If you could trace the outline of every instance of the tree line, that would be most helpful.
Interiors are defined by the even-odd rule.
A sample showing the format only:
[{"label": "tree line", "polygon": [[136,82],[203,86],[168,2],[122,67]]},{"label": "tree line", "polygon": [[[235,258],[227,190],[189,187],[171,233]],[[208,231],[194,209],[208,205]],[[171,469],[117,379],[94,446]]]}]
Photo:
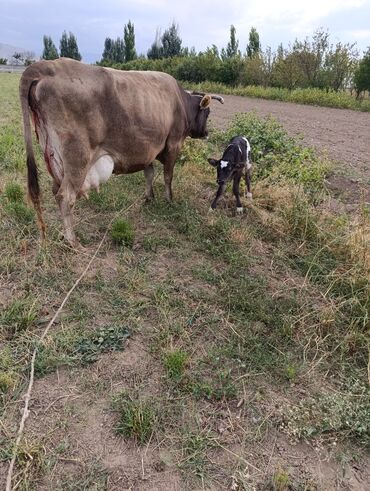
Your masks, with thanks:
[{"label": "tree line", "polygon": [[[317,30],[310,39],[298,40],[286,47],[280,44],[275,52],[268,47],[262,50],[259,34],[255,28],[251,28],[247,45],[244,51],[240,49],[234,25],[230,26],[230,36],[227,45],[220,50],[214,44],[204,50],[197,53],[194,48],[183,47],[178,25],[174,22],[162,33],[157,28],[154,40],[146,54],[138,56],[135,45],[135,33],[134,24],[130,21],[124,26],[122,38],[106,38],[101,59],[97,64],[129,70],[159,70],[168,72],[180,80],[196,83],[208,81],[231,85],[257,85],[286,88],[290,90],[297,88],[318,88],[337,91],[349,88],[355,89],[358,95],[365,90],[370,90],[370,47],[360,60],[355,44],[338,42],[334,44],[330,43],[329,33],[322,29]],[[60,41],[59,53],[50,36],[44,36],[43,40],[44,44],[43,59],[52,59],[63,56],[80,60],[81,56],[78,49],[76,37],[71,33],[64,32]]]}]

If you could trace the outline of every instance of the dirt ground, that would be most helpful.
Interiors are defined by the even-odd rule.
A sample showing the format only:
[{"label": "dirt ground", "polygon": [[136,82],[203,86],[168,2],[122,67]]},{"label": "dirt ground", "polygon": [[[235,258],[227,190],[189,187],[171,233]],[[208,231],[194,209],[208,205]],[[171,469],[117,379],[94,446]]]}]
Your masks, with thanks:
[{"label": "dirt ground", "polygon": [[[55,331],[61,331],[71,323],[77,328],[105,327],[118,320],[132,325],[132,334],[121,351],[102,354],[97,362],[84,366],[62,365],[35,380],[25,434],[23,464],[27,479],[15,474],[16,489],[45,490],[127,491],[268,490],[366,491],[369,487],[370,459],[355,447],[341,447],[334,438],[312,444],[295,440],[274,421],[279,410],[308,397],[318,384],[314,377],[274,386],[259,373],[244,374],[242,396],[211,401],[204,398],[194,403],[194,398],[181,395],[168,383],[162,360],[165,347],[192,349],[189,370],[201,370],[196,363],[204,358],[212,343],[221,345],[234,327],[212,299],[218,294],[208,275],[222,271],[219,259],[201,253],[168,221],[161,222],[162,214],[140,210],[127,216],[135,225],[136,233],[134,250],[125,253],[108,244],[81,284],[74,302],[70,301],[63,316],[56,322]],[[225,105],[213,104],[211,125],[221,128],[226,126],[234,113],[254,110],[261,116],[273,115],[291,135],[301,134],[304,143],[328,152],[329,157],[338,162],[338,169],[328,183],[341,200],[358,204],[362,188],[369,194],[370,172],[369,113],[308,106],[225,95]],[[112,409],[112,397],[122,391],[135,390],[163,411],[163,420],[171,425],[153,434],[144,446],[116,434],[117,415]],[[277,256],[270,242],[265,242],[245,225],[243,235],[238,228],[233,229],[258,261],[249,271],[256,276],[266,273],[272,290],[302,288],[306,280],[283,263],[276,266]],[[10,442],[18,427],[23,398],[21,394],[11,406],[0,430]],[[86,206],[78,209],[79,227],[90,231],[99,216],[112,211],[109,207],[100,211]],[[66,268],[75,279],[86,263],[79,257],[66,254],[57,258]],[[53,269],[52,265],[43,279],[53,293],[46,315],[50,315],[59,305],[58,291],[53,282]],[[8,468],[7,446],[0,458],[0,489],[3,489]],[[202,191],[198,198],[209,204],[214,189]],[[0,286],[0,302],[7,303],[11,290]],[[90,257],[95,251],[97,239],[93,239],[83,253]],[[56,213],[54,205],[46,210],[48,224]],[[213,477],[203,483],[202,464]],[[186,439],[175,425],[182,425],[190,436]],[[186,188],[177,182],[177,197]],[[27,485],[28,476],[33,472],[36,477]],[[53,251],[60,252],[60,246],[52,243]],[[183,420],[176,412],[183,406]],[[106,216],[99,226],[105,227],[108,220]],[[194,427],[184,427],[194,419]],[[72,279],[61,279],[69,286]],[[86,324],[79,324],[88,313]],[[256,322],[256,333],[263,328]],[[251,213],[243,218],[247,224]]]},{"label": "dirt ground", "polygon": [[370,113],[362,113],[357,111],[311,106],[237,96],[226,96],[224,105],[214,104],[212,108],[211,118],[214,125],[219,128],[225,127],[233,114],[240,112],[254,111],[261,116],[271,115],[277,119],[292,136],[301,135],[304,143],[327,153],[330,158],[338,163],[338,170],[329,181],[329,185],[334,193],[342,194],[341,199],[346,198],[352,202],[357,202],[364,188],[366,201],[369,201],[370,167],[370,140],[369,136],[370,120]]}]

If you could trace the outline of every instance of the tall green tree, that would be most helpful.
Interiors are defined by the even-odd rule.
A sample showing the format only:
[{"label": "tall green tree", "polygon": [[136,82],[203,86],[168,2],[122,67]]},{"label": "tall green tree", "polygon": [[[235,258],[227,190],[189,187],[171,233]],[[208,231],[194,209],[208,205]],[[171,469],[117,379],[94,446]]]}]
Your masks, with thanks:
[{"label": "tall green tree", "polygon": [[370,48],[368,48],[360,62],[354,76],[354,83],[357,94],[358,97],[362,91],[366,90],[370,91]]},{"label": "tall green tree", "polygon": [[42,55],[42,59],[49,60],[53,60],[58,58],[59,56],[57,49],[51,37],[49,36],[44,35],[43,38],[43,43],[44,47]]},{"label": "tall green tree", "polygon": [[135,47],[135,41],[134,24],[129,21],[124,27],[124,61],[127,62],[137,58],[137,55]]},{"label": "tall green tree", "polygon": [[353,44],[337,42],[336,46],[331,46],[325,57],[324,68],[324,86],[336,90],[344,89],[349,86],[354,74],[357,63],[357,58],[358,54],[354,44]]},{"label": "tall green tree", "polygon": [[249,33],[249,42],[247,46],[247,55],[250,59],[251,58],[258,55],[261,51],[261,47],[259,35],[257,31],[254,27],[252,27]]},{"label": "tall green tree", "polygon": [[77,40],[73,33],[69,32],[69,35],[64,31],[60,40],[60,57],[66,57],[71,58],[80,61],[81,59],[81,55],[78,49]]},{"label": "tall green tree", "polygon": [[166,58],[177,56],[181,54],[182,41],[179,35],[179,29],[177,25],[173,22],[168,29],[166,29],[161,39],[162,43],[163,51],[163,57]]},{"label": "tall green tree", "polygon": [[161,32],[160,28],[157,28],[156,31],[155,39],[147,53],[147,57],[150,59],[159,59],[163,57],[163,49],[161,37]]},{"label": "tall green tree", "polygon": [[236,32],[234,25],[230,25],[230,39],[227,45],[226,52],[226,57],[228,58],[232,58],[238,55],[238,51],[239,41],[237,41],[235,36]]}]

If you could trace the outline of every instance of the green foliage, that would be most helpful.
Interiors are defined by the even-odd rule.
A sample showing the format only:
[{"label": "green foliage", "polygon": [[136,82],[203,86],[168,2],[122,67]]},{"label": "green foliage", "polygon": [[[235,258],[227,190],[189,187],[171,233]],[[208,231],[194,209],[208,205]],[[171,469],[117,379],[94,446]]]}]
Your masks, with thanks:
[{"label": "green foliage", "polygon": [[114,397],[112,404],[113,409],[119,413],[119,419],[116,428],[117,433],[122,435],[126,438],[135,438],[140,445],[144,444],[148,441],[154,430],[156,419],[157,419],[155,410],[152,402],[140,400],[141,399],[132,399],[125,390]]},{"label": "green foliage", "polygon": [[156,32],[155,39],[147,53],[147,56],[149,60],[157,60],[163,57],[163,48],[161,40],[161,32],[159,28],[157,28]]},{"label": "green foliage", "polygon": [[53,60],[58,58],[59,56],[57,49],[51,37],[49,36],[44,35],[43,37],[43,41],[44,47],[42,55],[42,59],[49,60]]},{"label": "green foliage", "polygon": [[213,433],[208,430],[192,429],[184,432],[183,441],[183,453],[184,457],[179,466],[182,471],[186,470],[191,472],[195,476],[203,481],[207,474],[207,472],[210,466],[210,462],[207,457],[207,452],[211,449],[218,445],[215,443],[216,439]]},{"label": "green foliage", "polygon": [[135,59],[137,56],[135,46],[135,41],[134,24],[129,21],[127,25],[124,26],[124,62],[128,62]]},{"label": "green foliage", "polygon": [[273,491],[284,491],[290,488],[289,486],[290,484],[290,478],[288,472],[282,469],[279,469],[278,471],[274,473],[272,480],[272,483]]},{"label": "green foliage", "polygon": [[101,328],[94,332],[89,336],[82,339],[75,345],[75,354],[78,354],[83,364],[90,363],[97,361],[101,353],[117,351],[122,351],[124,343],[130,334],[126,327],[114,326]]},{"label": "green foliage", "polygon": [[6,65],[8,60],[5,58],[0,58],[0,65]]},{"label": "green foliage", "polygon": [[24,191],[22,187],[18,183],[14,182],[8,182],[5,187],[4,191],[4,195],[7,200],[12,203],[23,203],[24,199]]},{"label": "green foliage", "polygon": [[247,55],[250,59],[256,56],[260,53],[261,49],[261,45],[258,32],[257,31],[254,27],[252,27],[249,33],[249,42],[247,46]]},{"label": "green foliage", "polygon": [[356,90],[358,94],[365,90],[370,90],[370,47],[364,55],[355,73],[354,82]]},{"label": "green foliage", "polygon": [[31,296],[15,300],[7,307],[4,308],[0,314],[0,335],[2,334],[8,337],[13,337],[26,330],[34,323],[38,315],[38,303],[36,299]]},{"label": "green foliage", "polygon": [[298,405],[284,408],[284,414],[280,415],[282,419],[281,424],[282,429],[291,436],[297,438],[311,438],[334,434],[340,437],[356,439],[362,442],[366,445],[370,445],[370,397],[368,388],[361,386],[358,382],[353,384],[352,388],[348,391],[344,393],[323,394],[319,397],[309,399],[300,401]]},{"label": "green foliage", "polygon": [[125,56],[124,41],[118,36],[116,40],[110,39],[112,38],[106,37],[104,45],[104,49],[102,57],[102,63],[123,63],[125,60]]},{"label": "green foliage", "polygon": [[236,32],[235,26],[231,25],[230,28],[230,39],[227,46],[226,50],[221,57],[224,59],[229,59],[234,57],[238,55],[238,51],[239,41],[237,41],[235,36]]},{"label": "green foliage", "polygon": [[78,50],[77,39],[73,33],[69,32],[69,35],[64,31],[60,40],[60,56],[74,59],[80,61],[81,59],[81,55]]},{"label": "green foliage", "polygon": [[229,128],[224,134],[224,144],[235,135],[244,135],[250,140],[252,151],[252,161],[257,164],[254,169],[255,177],[268,179],[276,183],[280,181],[289,182],[293,184],[303,185],[305,189],[315,193],[321,189],[329,168],[328,164],[319,158],[313,150],[302,146],[297,139],[290,137],[276,119],[269,117],[260,119],[255,113],[237,114],[232,120]]},{"label": "green foliage", "polygon": [[34,220],[35,213],[33,209],[28,207],[23,203],[15,202],[11,202],[5,205],[5,209],[9,216],[16,220],[19,224],[26,225],[31,224]]},{"label": "green foliage", "polygon": [[17,378],[16,374],[13,372],[8,372],[0,371],[0,396],[9,392],[14,388],[16,384]]},{"label": "green foliage", "polygon": [[184,374],[186,363],[188,358],[187,353],[181,350],[175,350],[165,354],[164,359],[164,364],[168,377],[175,382],[180,382]]},{"label": "green foliage", "polygon": [[118,219],[113,222],[111,230],[111,236],[114,242],[120,245],[123,245],[127,247],[132,247],[134,240],[135,233],[133,228],[131,224],[125,220]]},{"label": "green foliage", "polygon": [[179,35],[179,27],[173,22],[169,27],[169,28],[165,30],[161,39],[162,45],[162,55],[164,58],[168,58],[172,57],[179,56],[181,52],[182,41]]},{"label": "green foliage", "polygon": [[114,325],[100,328],[91,332],[78,331],[74,328],[68,328],[58,332],[48,342],[43,344],[39,347],[35,365],[35,372],[38,376],[42,376],[52,372],[60,366],[64,365],[69,366],[84,365],[96,362],[101,354],[116,351],[122,351],[125,346],[125,342],[130,334],[126,327],[122,326]]}]

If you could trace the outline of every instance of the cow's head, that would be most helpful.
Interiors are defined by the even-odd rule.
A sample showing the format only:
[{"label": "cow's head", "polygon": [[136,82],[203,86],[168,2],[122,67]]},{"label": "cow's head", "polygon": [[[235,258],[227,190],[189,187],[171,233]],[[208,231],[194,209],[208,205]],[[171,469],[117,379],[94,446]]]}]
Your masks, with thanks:
[{"label": "cow's head", "polygon": [[203,93],[195,92],[191,92],[192,107],[192,111],[193,115],[192,122],[190,129],[190,137],[195,138],[204,138],[208,136],[207,124],[207,120],[210,113],[210,105],[212,99],[216,99],[223,104],[224,102],[223,98],[219,96],[213,95],[207,95]]}]

